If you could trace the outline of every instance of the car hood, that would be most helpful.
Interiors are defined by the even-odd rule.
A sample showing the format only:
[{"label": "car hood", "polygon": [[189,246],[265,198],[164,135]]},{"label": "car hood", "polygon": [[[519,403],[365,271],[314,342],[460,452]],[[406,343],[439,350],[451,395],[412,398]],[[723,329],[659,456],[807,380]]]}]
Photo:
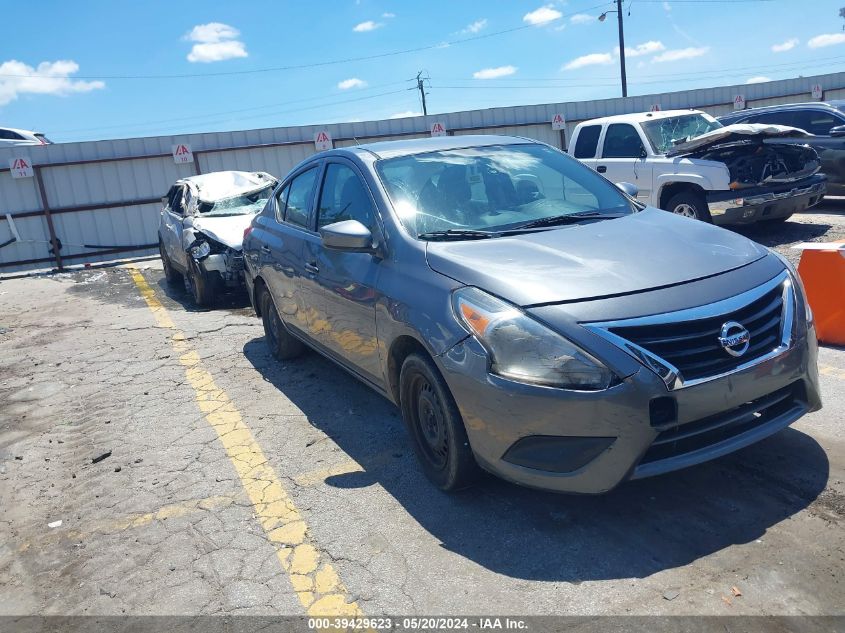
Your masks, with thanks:
[{"label": "car hood", "polygon": [[641,212],[620,218],[492,239],[455,242],[428,242],[427,261],[431,269],[465,284],[476,286],[521,306],[579,301],[627,294],[670,286],[716,275],[738,268],[765,257],[769,253],[766,248],[738,234],[695,220],[686,219],[654,208],[648,208]]},{"label": "car hood", "polygon": [[254,213],[239,215],[195,218],[193,222],[194,229],[231,248],[242,249],[243,233],[250,224],[255,215]]},{"label": "car hood", "polygon": [[801,129],[788,126],[765,124],[749,124],[735,124],[722,127],[677,144],[666,152],[666,156],[678,156],[688,154],[701,149],[717,145],[746,140],[754,140],[765,141],[766,139],[811,137],[812,135]]}]

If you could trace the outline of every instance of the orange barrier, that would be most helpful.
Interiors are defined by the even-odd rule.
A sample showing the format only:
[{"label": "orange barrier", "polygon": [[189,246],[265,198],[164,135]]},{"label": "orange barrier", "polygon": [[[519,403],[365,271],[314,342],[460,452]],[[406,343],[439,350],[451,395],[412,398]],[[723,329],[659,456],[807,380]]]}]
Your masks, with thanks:
[{"label": "orange barrier", "polygon": [[798,271],[806,292],[807,298],[814,315],[818,340],[830,344],[845,345],[845,242],[820,243],[807,243],[792,247],[802,250]]}]

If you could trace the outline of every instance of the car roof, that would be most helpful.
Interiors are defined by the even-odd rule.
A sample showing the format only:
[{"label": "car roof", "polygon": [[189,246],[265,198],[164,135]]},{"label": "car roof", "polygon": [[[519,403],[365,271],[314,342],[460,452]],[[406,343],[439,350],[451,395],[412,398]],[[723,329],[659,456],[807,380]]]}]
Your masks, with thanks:
[{"label": "car roof", "polygon": [[519,137],[498,135],[458,135],[374,142],[342,148],[344,150],[359,154],[365,152],[374,155],[378,158],[391,158],[436,151],[500,145],[527,144],[537,144],[536,140]]},{"label": "car roof", "polygon": [[679,109],[677,110],[666,110],[651,112],[643,112],[631,113],[594,118],[579,124],[579,126],[604,124],[606,122],[616,123],[621,122],[634,123],[692,114],[706,114],[701,111],[693,109]]},{"label": "car roof", "polygon": [[8,131],[15,132],[21,134],[27,134],[33,136],[37,134],[42,134],[39,132],[35,132],[30,130],[26,130],[22,129],[3,126],[0,126],[0,130],[1,129]]},{"label": "car roof", "polygon": [[738,112],[732,112],[720,117],[725,119],[736,118],[740,118],[751,113],[770,111],[787,110],[811,108],[826,110],[835,110],[841,113],[845,113],[845,100],[829,100],[831,101],[802,102],[770,105],[752,108]]}]

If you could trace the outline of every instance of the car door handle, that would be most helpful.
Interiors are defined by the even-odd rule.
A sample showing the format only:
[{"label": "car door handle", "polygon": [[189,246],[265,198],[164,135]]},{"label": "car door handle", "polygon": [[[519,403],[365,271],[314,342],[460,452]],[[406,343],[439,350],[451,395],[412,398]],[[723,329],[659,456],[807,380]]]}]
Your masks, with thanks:
[{"label": "car door handle", "polygon": [[305,268],[306,272],[310,273],[315,275],[318,274],[319,270],[315,263],[310,262],[305,264]]},{"label": "car door handle", "polygon": [[607,167],[603,165],[599,165],[596,169],[598,173],[606,173],[607,169]]},{"label": "car door handle", "polygon": [[271,251],[270,247],[266,245],[262,245],[260,248],[261,252],[265,254],[269,254],[272,252]]}]

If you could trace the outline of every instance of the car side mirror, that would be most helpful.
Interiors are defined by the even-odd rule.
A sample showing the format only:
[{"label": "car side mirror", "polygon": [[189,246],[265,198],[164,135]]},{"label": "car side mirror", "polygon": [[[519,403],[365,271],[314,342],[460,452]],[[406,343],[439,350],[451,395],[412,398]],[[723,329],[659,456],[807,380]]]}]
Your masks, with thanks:
[{"label": "car side mirror", "polygon": [[640,158],[645,159],[649,156],[648,155],[647,152],[645,148],[641,148],[640,154]]},{"label": "car side mirror", "polygon": [[319,229],[323,244],[327,248],[335,250],[351,252],[364,252],[373,250],[373,237],[371,231],[360,222],[356,220],[346,220],[327,225]]},{"label": "car side mirror", "polygon": [[841,137],[845,136],[845,125],[840,125],[834,127],[830,129],[829,134],[832,137]]},{"label": "car side mirror", "polygon": [[635,185],[631,183],[627,182],[617,182],[616,185],[619,189],[630,197],[636,199],[639,192],[639,188]]}]

